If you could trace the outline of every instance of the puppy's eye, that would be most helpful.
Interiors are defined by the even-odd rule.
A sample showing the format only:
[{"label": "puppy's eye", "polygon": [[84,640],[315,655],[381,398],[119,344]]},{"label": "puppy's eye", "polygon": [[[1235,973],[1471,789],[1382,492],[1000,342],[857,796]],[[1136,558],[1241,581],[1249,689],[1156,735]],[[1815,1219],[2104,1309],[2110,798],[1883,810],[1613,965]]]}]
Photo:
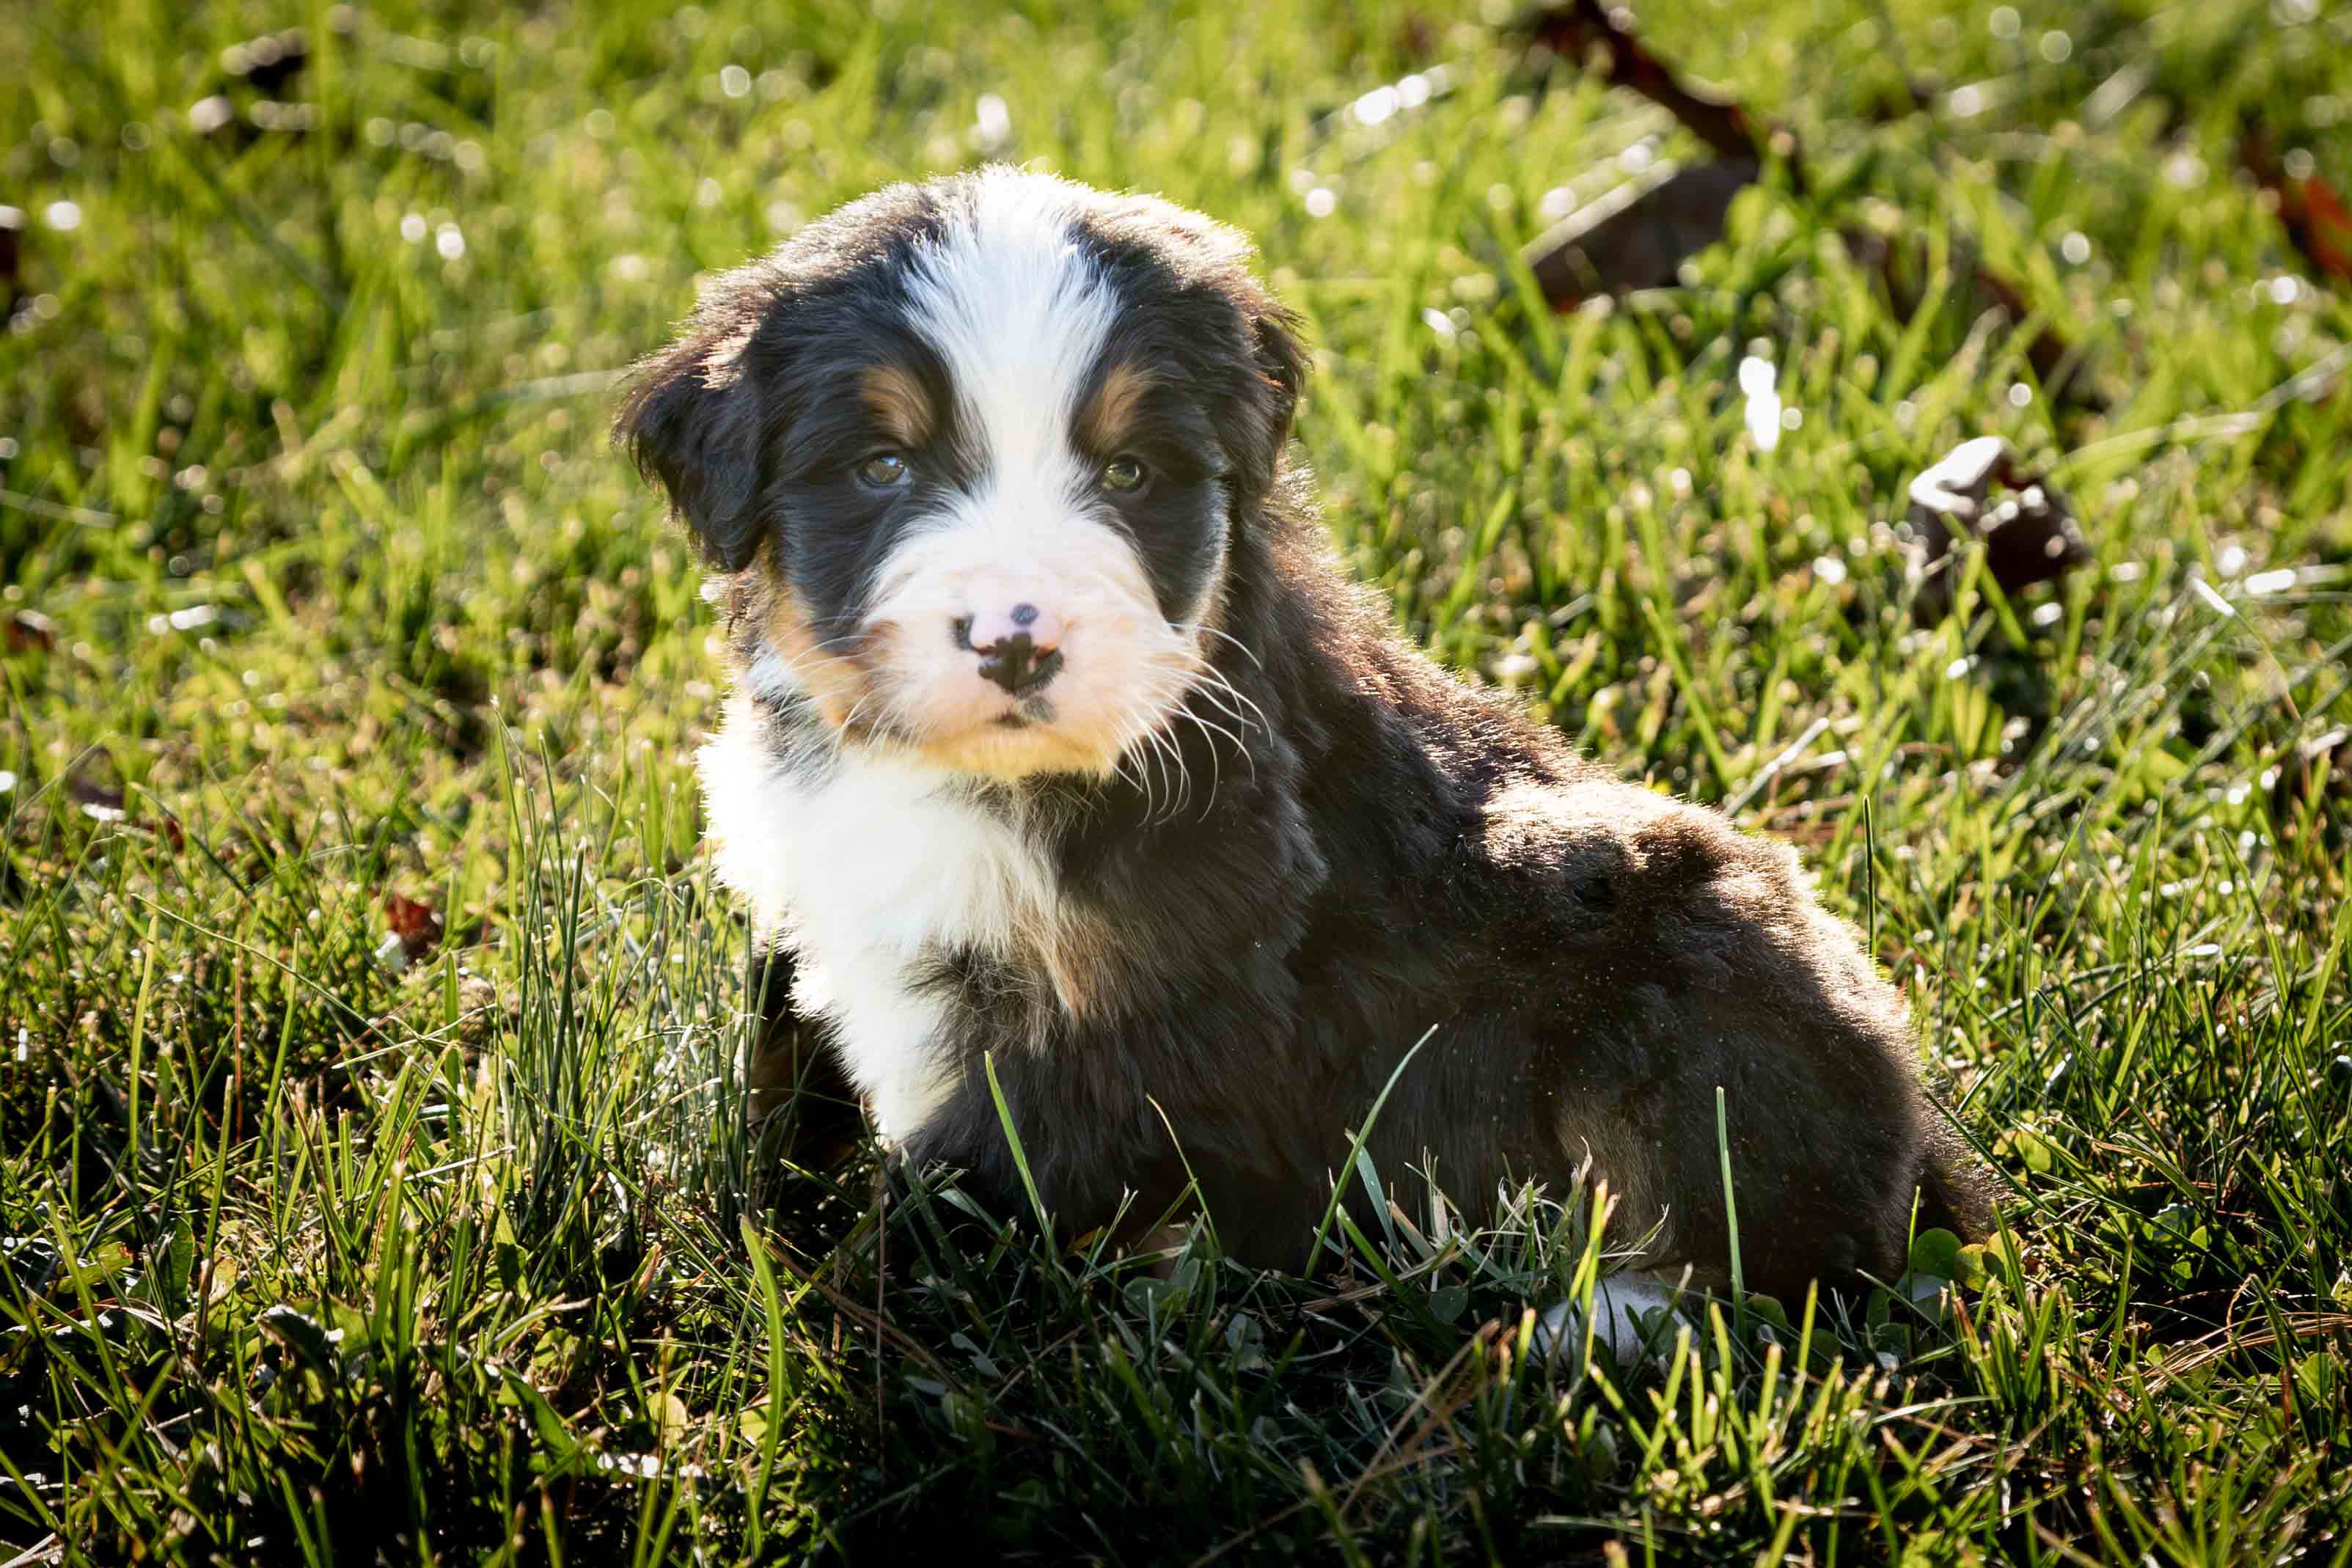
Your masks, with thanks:
[{"label": "puppy's eye", "polygon": [[857,466],[856,474],[860,482],[871,488],[879,489],[894,488],[908,479],[909,468],[902,455],[886,451],[867,458]]},{"label": "puppy's eye", "polygon": [[1149,477],[1141,461],[1130,457],[1119,457],[1106,464],[1099,475],[1100,483],[1107,489],[1116,492],[1131,493],[1140,489]]}]

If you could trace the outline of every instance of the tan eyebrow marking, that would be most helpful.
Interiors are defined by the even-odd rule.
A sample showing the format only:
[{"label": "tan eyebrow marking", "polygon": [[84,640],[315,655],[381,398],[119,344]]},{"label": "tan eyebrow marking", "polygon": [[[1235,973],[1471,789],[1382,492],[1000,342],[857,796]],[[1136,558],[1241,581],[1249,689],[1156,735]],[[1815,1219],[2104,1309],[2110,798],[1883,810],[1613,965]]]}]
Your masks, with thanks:
[{"label": "tan eyebrow marking", "polygon": [[885,363],[867,370],[860,379],[860,392],[889,437],[910,448],[926,444],[938,425],[932,401],[918,378],[903,366]]},{"label": "tan eyebrow marking", "polygon": [[1132,430],[1144,397],[1152,384],[1150,374],[1130,363],[1120,363],[1105,374],[1081,411],[1076,424],[1081,449],[1103,455],[1114,454]]}]

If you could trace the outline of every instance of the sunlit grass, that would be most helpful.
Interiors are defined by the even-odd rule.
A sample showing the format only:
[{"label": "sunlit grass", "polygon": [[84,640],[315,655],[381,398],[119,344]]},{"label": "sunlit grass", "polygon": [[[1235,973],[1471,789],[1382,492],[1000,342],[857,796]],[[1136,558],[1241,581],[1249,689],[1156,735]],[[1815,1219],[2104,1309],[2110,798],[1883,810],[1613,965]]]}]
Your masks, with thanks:
[{"label": "sunlit grass", "polygon": [[[2294,7],[1699,6],[1648,17],[1655,47],[1801,136],[1814,195],[1752,192],[1685,289],[1559,318],[1526,310],[1518,247],[1649,159],[1700,154],[1658,110],[1564,78],[1540,97],[1491,26],[1393,5],[938,12],[852,6],[202,8],[108,3],[0,10],[0,199],[22,211],[16,312],[0,342],[0,1544],[101,1561],[769,1561],[928,1542],[1044,1560],[1711,1561],[2352,1561],[2352,907],[2349,297],[2313,277],[2237,164],[2248,117],[2352,185],[2352,34]],[[1318,347],[1301,435],[1346,557],[1444,659],[1501,683],[1609,764],[1791,838],[1907,993],[1958,1118],[2010,1186],[2003,1238],[1964,1255],[1925,1237],[1909,1276],[1866,1301],[1727,1302],[1638,1373],[1538,1353],[1529,1310],[1587,1290],[1620,1237],[1570,1194],[1523,1194],[1493,1234],[1330,1233],[1321,1279],[1250,1274],[1198,1229],[1171,1258],[1041,1252],[1025,1212],[976,1257],[940,1244],[950,1193],[774,1179],[740,1131],[743,935],[701,862],[689,760],[719,679],[688,548],[602,440],[612,374],[659,341],[708,273],[871,185],[996,155],[1162,193],[1251,229]],[[2012,600],[1980,577],[1949,619],[1915,626],[1900,531],[1905,482],[1962,437],[1997,432],[2074,500],[2095,559]],[[269,110],[224,72],[223,50],[298,24],[310,53]],[[2025,357],[2040,323],[2073,343],[2105,411],[2053,397]],[[1369,88],[1441,62],[1447,89],[1372,125],[1342,111]],[[1768,451],[1747,431],[1737,366],[1759,357],[1793,416]],[[2010,321],[1954,281],[1971,254],[2015,279],[2043,321]],[[1876,235],[1925,302],[1906,315],[1864,248]],[[1938,89],[1927,112],[1884,119],[1910,79]],[[403,946],[394,897],[438,915]]]}]

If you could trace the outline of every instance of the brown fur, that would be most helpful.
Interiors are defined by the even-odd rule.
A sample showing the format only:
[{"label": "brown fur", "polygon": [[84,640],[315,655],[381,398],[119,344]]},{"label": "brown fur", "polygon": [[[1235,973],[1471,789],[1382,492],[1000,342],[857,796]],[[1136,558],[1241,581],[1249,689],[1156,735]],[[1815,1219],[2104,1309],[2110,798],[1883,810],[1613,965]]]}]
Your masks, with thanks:
[{"label": "brown fur", "polygon": [[880,432],[902,447],[919,447],[929,439],[939,424],[938,413],[919,379],[902,366],[888,363],[869,369],[861,379],[860,390],[876,417]]},{"label": "brown fur", "polygon": [[1135,365],[1123,362],[1112,366],[1098,381],[1076,416],[1076,433],[1080,449],[1108,457],[1118,453],[1133,428],[1150,384],[1150,375]]}]

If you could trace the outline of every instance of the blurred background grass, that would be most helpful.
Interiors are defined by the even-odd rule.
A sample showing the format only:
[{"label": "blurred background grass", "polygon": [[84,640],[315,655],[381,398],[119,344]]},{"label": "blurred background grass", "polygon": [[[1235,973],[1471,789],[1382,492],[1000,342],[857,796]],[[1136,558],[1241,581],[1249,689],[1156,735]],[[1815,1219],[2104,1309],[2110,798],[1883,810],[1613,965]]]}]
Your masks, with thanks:
[{"label": "blurred background grass", "polygon": [[[1811,177],[1750,191],[1676,288],[1555,315],[1529,308],[1519,248],[1557,218],[1703,149],[1662,110],[1531,57],[1501,11],[1273,0],[1245,7],[195,5],[0,7],[0,202],[10,207],[0,354],[0,1541],[92,1557],[444,1556],[776,1555],[914,1534],[952,1515],[1005,1551],[1142,1558],[1358,1549],[1381,1561],[1650,1552],[1704,1557],[2345,1561],[2346,1324],[2352,1320],[2352,918],[2344,903],[2351,295],[2299,249],[2242,156],[2252,131],[2294,182],[2352,183],[2352,20],[2313,5],[1700,5],[1643,13],[1650,47],[1795,132]],[[1357,1295],[1239,1275],[1196,1237],[1171,1282],[1007,1247],[879,1309],[857,1257],[737,1228],[771,1197],[731,1122],[741,934],[704,881],[689,763],[719,679],[688,547],[603,442],[612,378],[690,305],[696,282],[872,185],[989,158],[1159,192],[1250,230],[1318,347],[1300,434],[1348,557],[1442,658],[1500,682],[1612,765],[1792,837],[1908,989],[1964,1124],[2013,1184],[2014,1237],[1988,1258],[1923,1258],[1909,1285],[1799,1336],[1801,1303],[1693,1342],[1664,1387],[1511,1354],[1520,1309],[1575,1285],[1584,1216],[1553,1214],[1394,1278],[1358,1249]],[[1916,626],[1904,568],[1903,485],[1960,438],[1991,432],[2075,500],[2092,561],[2011,601],[1980,579],[1954,616]],[[1734,367],[1770,367],[1782,429],[1759,445]],[[2027,357],[2047,326],[2080,367],[2062,396]],[[2032,320],[1988,308],[1968,258],[2015,282]]]}]

